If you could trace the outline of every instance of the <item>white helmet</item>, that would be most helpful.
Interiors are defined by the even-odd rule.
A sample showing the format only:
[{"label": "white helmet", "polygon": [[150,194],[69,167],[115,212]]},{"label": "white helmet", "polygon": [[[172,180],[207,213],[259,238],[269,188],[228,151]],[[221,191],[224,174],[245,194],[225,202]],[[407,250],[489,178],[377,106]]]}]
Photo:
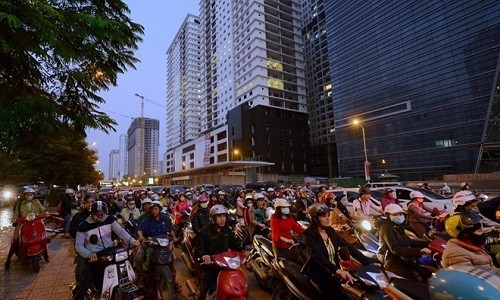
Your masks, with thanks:
[{"label": "white helmet", "polygon": [[152,201],[150,198],[145,198],[141,201],[141,205],[144,205],[146,203],[150,203],[151,205]]},{"label": "white helmet", "polygon": [[460,205],[462,205],[469,201],[476,200],[476,198],[471,191],[467,190],[463,190],[465,191],[460,191],[455,194],[452,201],[454,207],[456,208]]},{"label": "white helmet", "polygon": [[160,199],[159,195],[155,194],[154,193],[152,197],[154,201],[159,200]]},{"label": "white helmet", "polygon": [[66,194],[73,194],[74,192],[74,190],[70,188],[67,188],[65,191]]},{"label": "white helmet", "polygon": [[384,213],[388,214],[387,213],[391,214],[400,213],[404,212],[401,206],[400,206],[396,204],[392,203],[390,204],[389,204],[385,207],[384,212]]},{"label": "white helmet", "polygon": [[490,198],[488,196],[482,193],[478,195],[477,198],[478,200],[482,201],[486,201]]},{"label": "white helmet", "polygon": [[291,206],[287,200],[282,198],[276,198],[275,201],[274,206],[275,208],[282,207],[289,207]]},{"label": "white helmet", "polygon": [[27,187],[24,191],[24,193],[33,193],[34,195],[35,191],[33,188],[28,187],[28,189]]},{"label": "white helmet", "polygon": [[160,208],[160,213],[163,209],[163,206],[161,202],[157,200],[155,200],[151,202],[151,207],[152,207],[156,206]]},{"label": "white helmet", "polygon": [[410,194],[410,199],[420,198],[424,198],[424,196],[421,192],[417,191],[412,191]]},{"label": "white helmet", "polygon": [[209,212],[209,216],[212,217],[216,215],[223,214],[227,214],[228,212],[227,208],[225,206],[218,204],[212,207]]},{"label": "white helmet", "polygon": [[261,193],[256,193],[253,197],[254,200],[263,199],[266,197]]},{"label": "white helmet", "polygon": [[274,192],[275,191],[274,188],[270,187],[266,190],[269,192]]}]

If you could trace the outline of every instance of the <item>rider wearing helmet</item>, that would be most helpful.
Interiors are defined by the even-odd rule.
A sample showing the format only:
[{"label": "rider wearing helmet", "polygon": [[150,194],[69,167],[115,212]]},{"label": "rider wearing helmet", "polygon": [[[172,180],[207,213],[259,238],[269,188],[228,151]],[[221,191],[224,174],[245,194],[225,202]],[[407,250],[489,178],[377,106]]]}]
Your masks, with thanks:
[{"label": "rider wearing helmet", "polygon": [[349,213],[346,208],[348,204],[347,196],[341,193],[340,193],[326,204],[332,208],[330,215],[331,225],[334,229],[338,235],[339,235],[350,244],[354,245],[358,243],[358,240],[356,236],[349,232],[351,228],[350,223],[350,217]]},{"label": "rider wearing helmet", "polygon": [[[230,250],[242,251],[243,249],[241,243],[226,222],[228,213],[227,208],[222,205],[217,204],[210,209],[209,214],[211,221],[209,224],[202,228],[197,236],[197,240],[195,253],[197,258],[201,258],[206,263],[211,263],[211,255],[218,254]],[[200,299],[204,299],[210,287],[212,287],[216,283],[219,270],[218,270],[209,266],[205,267],[203,264],[202,269],[202,276],[200,292]]]},{"label": "rider wearing helmet", "polygon": [[93,202],[90,208],[90,216],[78,226],[75,242],[75,246],[77,253],[75,273],[82,272],[83,277],[74,290],[74,299],[84,299],[88,289],[94,281],[94,275],[99,279],[103,275],[95,265],[90,263],[97,261],[97,253],[105,249],[113,246],[112,233],[116,233],[123,240],[138,246],[139,242],[132,237],[121,227],[113,216],[107,215],[107,207],[105,202],[101,201]]},{"label": "rider wearing helmet", "polygon": [[149,198],[144,198],[141,202],[143,212],[137,219],[137,223],[139,224],[146,218],[150,215],[150,210],[152,202],[153,201]]},{"label": "rider wearing helmet", "polygon": [[479,299],[492,300],[497,299],[500,294],[500,278],[491,272],[483,269],[470,266],[457,266],[450,269],[443,269],[436,272],[429,281],[429,290],[431,298],[435,300],[444,299],[478,300]]},{"label": "rider wearing helmet", "polygon": [[415,233],[419,238],[424,238],[424,235],[430,228],[429,224],[432,219],[431,212],[432,214],[432,210],[428,208],[423,204],[424,196],[421,192],[417,191],[412,191],[410,194],[411,201],[409,203],[407,208],[408,216],[408,221],[410,226]]},{"label": "rider wearing helmet", "polygon": [[[45,214],[45,209],[42,204],[38,200],[34,198],[35,192],[36,191],[32,188],[28,188],[30,187],[24,189],[22,198],[20,198],[21,200],[14,205],[14,215],[16,220],[20,217],[26,217],[30,213],[41,214]],[[11,265],[11,259],[12,255],[18,251],[19,241],[20,227],[18,226],[16,221],[13,222],[15,227],[11,244],[7,258],[5,264],[5,269],[10,269]],[[47,261],[48,259],[47,253],[45,251],[46,259]]]},{"label": "rider wearing helmet", "polygon": [[267,218],[266,213],[266,204],[265,206],[266,199],[263,193],[256,193],[254,196],[254,202],[253,206],[254,210],[254,217],[251,221],[254,227],[253,235],[260,235],[267,236],[269,233],[269,229],[266,229]]},{"label": "rider wearing helmet", "polygon": [[480,221],[483,226],[488,227],[500,227],[500,224],[486,217],[481,214],[479,209],[478,204],[483,201],[484,197],[488,198],[483,193],[477,197],[470,191],[466,190],[467,191],[462,191],[458,192],[454,195],[453,202],[455,208],[454,212],[461,212],[472,211],[476,213],[481,219]]},{"label": "rider wearing helmet", "polygon": [[343,238],[336,234],[334,230],[330,225],[330,212],[333,210],[325,204],[321,203],[314,203],[308,208],[307,212],[311,220],[311,226],[305,230],[304,234],[311,259],[304,269],[305,274],[309,276],[313,282],[319,286],[322,295],[328,296],[335,295],[335,299],[351,299],[342,290],[340,281],[334,279],[333,275],[338,275],[344,280],[353,282],[355,280],[348,271],[343,270],[339,268],[340,264],[337,254],[340,247],[347,247],[352,256],[364,265],[372,264],[372,261],[364,256],[353,246],[348,244]]},{"label": "rider wearing helmet", "polygon": [[[139,241],[143,241],[149,237],[155,237],[165,235],[169,235],[174,243],[177,239],[173,229],[173,225],[170,217],[166,214],[161,213],[163,209],[163,204],[158,200],[156,200],[151,203],[150,213],[152,213],[141,222],[137,233]],[[144,248],[140,246],[134,259],[137,268],[141,273],[143,269],[148,269],[147,263],[146,263],[153,250],[152,248],[148,248],[145,256]],[[176,271],[173,260],[169,265],[172,275],[175,289],[180,292],[180,288],[176,281]]]},{"label": "rider wearing helmet", "polygon": [[458,265],[467,265],[490,270],[500,276],[500,270],[493,265],[492,257],[488,254],[483,247],[486,242],[486,235],[483,231],[480,216],[472,211],[466,211],[461,213],[456,213],[452,215],[446,220],[445,225],[446,231],[453,238],[447,241],[445,250],[443,254],[442,263],[444,267],[448,267]]},{"label": "rider wearing helmet", "polygon": [[196,211],[192,214],[191,221],[193,232],[197,235],[198,235],[202,228],[208,224],[210,223],[209,209],[208,204],[209,204],[209,200],[207,196],[203,194],[201,194],[198,198],[198,203]]},{"label": "rider wearing helmet", "polygon": [[424,281],[429,274],[420,274],[416,268],[417,260],[421,254],[430,254],[430,250],[426,248],[428,241],[410,239],[405,233],[402,225],[405,220],[405,215],[403,210],[398,204],[390,204],[385,207],[386,220],[382,220],[379,225],[379,245],[377,257],[383,264],[385,269],[405,278],[415,281]]},{"label": "rider wearing helmet", "polygon": [[399,199],[397,199],[396,193],[394,189],[389,187],[385,189],[384,188],[383,195],[384,195],[381,201],[382,210],[383,208],[384,210],[386,206],[392,203],[395,204],[399,204]]},{"label": "rider wearing helmet", "polygon": [[294,232],[298,234],[303,234],[304,230],[290,214],[290,205],[286,199],[280,198],[276,198],[274,203],[275,211],[270,219],[270,223],[272,234],[272,240],[273,248],[276,257],[284,257],[293,258],[296,256],[288,248],[295,243],[292,234],[289,232]]}]

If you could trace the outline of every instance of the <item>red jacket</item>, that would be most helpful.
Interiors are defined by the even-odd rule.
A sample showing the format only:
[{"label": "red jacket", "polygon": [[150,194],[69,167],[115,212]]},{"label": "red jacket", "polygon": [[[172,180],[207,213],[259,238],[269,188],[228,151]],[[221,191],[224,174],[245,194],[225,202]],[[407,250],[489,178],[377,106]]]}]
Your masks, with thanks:
[{"label": "red jacket", "polygon": [[272,233],[272,241],[273,247],[278,248],[289,248],[292,244],[287,243],[280,239],[282,236],[289,239],[293,239],[292,234],[291,236],[290,231],[293,231],[297,233],[302,234],[304,230],[290,215],[285,219],[277,216],[275,214],[271,216],[270,225]]}]

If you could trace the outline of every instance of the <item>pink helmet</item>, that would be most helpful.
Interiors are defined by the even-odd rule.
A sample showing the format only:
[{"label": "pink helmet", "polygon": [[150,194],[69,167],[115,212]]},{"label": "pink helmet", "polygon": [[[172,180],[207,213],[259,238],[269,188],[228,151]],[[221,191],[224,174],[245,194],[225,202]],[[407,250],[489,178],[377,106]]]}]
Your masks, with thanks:
[{"label": "pink helmet", "polygon": [[200,203],[207,202],[208,202],[209,199],[208,198],[205,194],[201,194],[198,198],[198,200]]}]

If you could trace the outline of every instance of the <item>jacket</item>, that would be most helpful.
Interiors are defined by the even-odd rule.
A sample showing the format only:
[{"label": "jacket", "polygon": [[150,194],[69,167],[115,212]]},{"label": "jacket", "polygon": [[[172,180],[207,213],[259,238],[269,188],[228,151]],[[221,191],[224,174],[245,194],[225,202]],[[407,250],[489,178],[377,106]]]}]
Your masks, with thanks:
[{"label": "jacket", "polygon": [[280,239],[282,236],[289,239],[293,239],[293,237],[290,233],[291,230],[297,233],[302,234],[304,230],[290,215],[286,219],[279,217],[275,214],[273,214],[270,221],[270,225],[272,233],[272,244],[274,248],[289,248],[291,245],[287,243]]},{"label": "jacket", "polygon": [[68,195],[64,195],[61,200],[60,210],[59,214],[62,218],[63,217],[67,215],[71,215],[72,203],[72,198]]},{"label": "jacket", "polygon": [[25,217],[30,213],[40,214],[44,214],[45,213],[45,209],[41,203],[37,199],[33,199],[30,204],[29,200],[23,199],[18,207],[18,213],[17,211],[18,217],[24,216]]},{"label": "jacket", "polygon": [[[294,207],[296,212],[297,220],[299,221],[306,220],[304,221],[309,221],[309,220],[306,213],[308,207],[314,203],[311,200],[307,199],[297,198]],[[305,205],[303,200],[306,200],[307,206]]]},{"label": "jacket", "polygon": [[366,257],[356,248],[346,242],[343,238],[336,234],[332,227],[329,227],[325,230],[334,247],[335,253],[335,264],[329,261],[327,249],[319,232],[311,226],[305,230],[304,235],[310,257],[303,271],[306,274],[314,278],[320,278],[328,274],[334,274],[339,268],[340,264],[338,255],[340,247],[347,247],[352,257],[359,261],[361,264],[366,265],[372,264],[372,261]]},{"label": "jacket", "polygon": [[379,235],[379,243],[378,254],[383,257],[385,257],[385,263],[394,263],[403,260],[408,262],[417,259],[420,255],[422,249],[428,245],[428,241],[419,241],[411,239],[405,234],[403,226],[396,224],[388,219],[380,222]]},{"label": "jacket", "polygon": [[221,253],[230,250],[242,251],[243,249],[241,242],[236,236],[229,226],[222,227],[218,232],[217,227],[214,223],[208,223],[200,232],[195,240],[195,253],[197,258],[200,258],[204,255],[212,255]]},{"label": "jacket", "polygon": [[192,223],[192,228],[195,234],[197,234],[201,231],[203,227],[210,223],[209,210],[208,208],[201,208],[201,205],[196,211],[193,216],[191,221]]},{"label": "jacket", "polygon": [[495,267],[491,257],[483,248],[472,245],[458,239],[450,239],[447,243],[443,254],[442,261],[443,267],[447,268],[456,265],[467,265],[490,270],[494,272],[500,276],[500,269]]}]

